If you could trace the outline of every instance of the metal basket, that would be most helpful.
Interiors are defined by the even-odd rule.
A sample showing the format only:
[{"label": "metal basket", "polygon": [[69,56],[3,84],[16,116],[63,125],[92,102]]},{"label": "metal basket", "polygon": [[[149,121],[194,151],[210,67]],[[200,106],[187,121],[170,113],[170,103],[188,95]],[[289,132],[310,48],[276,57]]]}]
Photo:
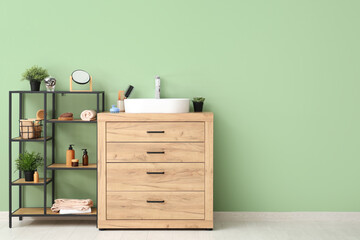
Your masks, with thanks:
[{"label": "metal basket", "polygon": [[43,123],[42,125],[42,120],[30,119],[20,119],[19,121],[20,133],[20,137],[23,139],[32,139],[41,138],[42,134],[42,129]]}]

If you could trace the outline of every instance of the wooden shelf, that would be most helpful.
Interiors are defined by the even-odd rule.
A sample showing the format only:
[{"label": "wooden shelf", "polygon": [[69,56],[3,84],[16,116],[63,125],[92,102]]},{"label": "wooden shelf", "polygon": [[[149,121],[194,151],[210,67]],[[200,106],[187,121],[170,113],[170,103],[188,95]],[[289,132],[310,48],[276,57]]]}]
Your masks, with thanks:
[{"label": "wooden shelf", "polygon": [[78,167],[66,166],[66,164],[55,163],[48,166],[47,169],[54,170],[95,170],[97,169],[97,165],[95,164],[90,164],[87,166],[83,166],[81,163]]},{"label": "wooden shelf", "polygon": [[[40,138],[28,139],[24,139],[20,137],[14,137],[16,138],[12,138],[11,141],[17,141],[21,142],[19,141],[34,142],[43,142],[44,140],[44,138]],[[48,137],[47,137],[46,141],[48,141],[52,139],[52,137],[50,136]]]},{"label": "wooden shelf", "polygon": [[[44,179],[42,178],[40,178],[38,183],[34,183],[33,181],[25,181],[25,178],[22,178],[18,179],[12,182],[13,185],[43,185],[44,183]],[[47,178],[46,183],[52,182],[51,181],[52,179],[51,178]]]},{"label": "wooden shelf", "polygon": [[97,208],[93,207],[91,209],[91,213],[73,214],[61,214],[53,212],[52,212],[50,208],[46,208],[46,214],[48,215],[44,215],[44,208],[19,208],[18,210],[14,211],[12,215],[15,216],[96,216],[97,212]]},{"label": "wooden shelf", "polygon": [[62,120],[54,119],[51,119],[47,120],[47,123],[97,123],[97,121],[95,120],[89,121],[85,121],[80,119],[68,120]]}]

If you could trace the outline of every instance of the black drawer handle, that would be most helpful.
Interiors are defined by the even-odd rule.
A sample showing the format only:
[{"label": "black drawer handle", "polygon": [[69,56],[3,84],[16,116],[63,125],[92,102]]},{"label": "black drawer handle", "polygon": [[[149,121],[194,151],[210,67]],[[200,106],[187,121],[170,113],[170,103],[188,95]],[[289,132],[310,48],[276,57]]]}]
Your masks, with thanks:
[{"label": "black drawer handle", "polygon": [[147,200],[147,203],[165,203],[165,201],[164,200],[158,201]]},{"label": "black drawer handle", "polygon": [[165,154],[165,152],[163,151],[159,151],[161,152],[147,152],[147,154]]},{"label": "black drawer handle", "polygon": [[147,131],[147,133],[165,133],[165,131]]},{"label": "black drawer handle", "polygon": [[165,174],[164,170],[163,172],[147,172],[147,174]]}]

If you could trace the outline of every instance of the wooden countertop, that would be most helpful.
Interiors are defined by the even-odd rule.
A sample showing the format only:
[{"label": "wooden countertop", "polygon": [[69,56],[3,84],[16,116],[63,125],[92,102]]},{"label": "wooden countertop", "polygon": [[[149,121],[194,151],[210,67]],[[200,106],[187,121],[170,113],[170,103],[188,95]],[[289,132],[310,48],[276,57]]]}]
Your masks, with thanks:
[{"label": "wooden countertop", "polygon": [[102,113],[98,113],[97,118],[98,122],[103,121],[213,121],[213,112],[201,112],[179,113],[122,113],[114,113],[104,112]]}]

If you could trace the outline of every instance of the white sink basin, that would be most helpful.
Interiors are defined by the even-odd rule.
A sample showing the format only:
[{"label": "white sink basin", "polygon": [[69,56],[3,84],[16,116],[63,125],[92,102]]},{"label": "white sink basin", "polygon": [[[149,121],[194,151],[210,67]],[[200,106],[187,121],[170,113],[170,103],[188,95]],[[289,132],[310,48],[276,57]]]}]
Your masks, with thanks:
[{"label": "white sink basin", "polygon": [[165,98],[163,99],[124,99],[125,109],[126,114],[127,113],[189,113],[190,100],[185,98]]}]

